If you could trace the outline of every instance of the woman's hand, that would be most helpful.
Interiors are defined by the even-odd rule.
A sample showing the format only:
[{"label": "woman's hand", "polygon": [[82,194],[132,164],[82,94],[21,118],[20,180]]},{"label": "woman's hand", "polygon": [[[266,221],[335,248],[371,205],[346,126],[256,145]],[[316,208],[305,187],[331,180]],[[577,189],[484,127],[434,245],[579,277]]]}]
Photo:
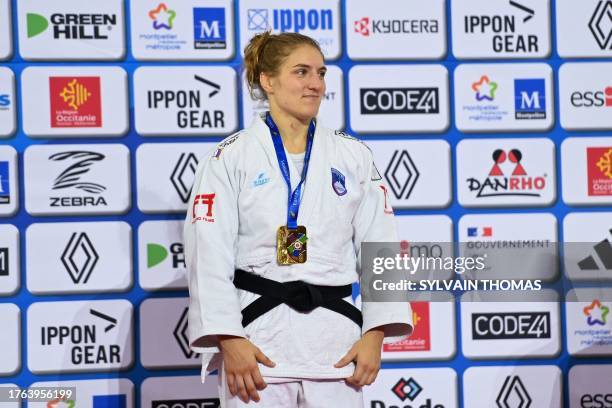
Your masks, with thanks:
[{"label": "woman's hand", "polygon": [[369,385],[374,382],[380,369],[381,357],[381,349],[384,336],[384,330],[377,327],[366,332],[361,339],[356,342],[345,356],[333,366],[337,368],[341,368],[347,365],[352,361],[356,361],[356,368],[352,376],[346,379],[346,382],[356,387],[360,387],[364,385]]},{"label": "woman's hand", "polygon": [[221,349],[223,353],[224,367],[227,379],[228,388],[233,396],[238,395],[243,402],[247,403],[251,400],[258,402],[260,398],[256,390],[262,390],[267,386],[260,373],[257,362],[259,362],[269,367],[274,367],[275,363],[270,360],[262,351],[247,339],[241,337],[220,335],[218,338]]}]

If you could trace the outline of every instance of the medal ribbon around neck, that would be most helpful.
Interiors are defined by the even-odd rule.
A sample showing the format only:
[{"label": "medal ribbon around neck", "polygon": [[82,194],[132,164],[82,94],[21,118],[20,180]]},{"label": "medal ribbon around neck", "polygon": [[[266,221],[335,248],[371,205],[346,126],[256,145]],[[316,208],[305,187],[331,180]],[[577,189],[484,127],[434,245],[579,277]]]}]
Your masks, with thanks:
[{"label": "medal ribbon around neck", "polygon": [[315,130],[315,120],[311,121],[308,129],[307,138],[307,143],[303,168],[300,181],[292,193],[291,188],[290,171],[281,136],[277,126],[273,120],[269,112],[267,111],[265,121],[270,131],[280,169],[288,188],[287,228],[292,229],[297,229],[297,220],[301,198],[301,190],[307,174]]}]

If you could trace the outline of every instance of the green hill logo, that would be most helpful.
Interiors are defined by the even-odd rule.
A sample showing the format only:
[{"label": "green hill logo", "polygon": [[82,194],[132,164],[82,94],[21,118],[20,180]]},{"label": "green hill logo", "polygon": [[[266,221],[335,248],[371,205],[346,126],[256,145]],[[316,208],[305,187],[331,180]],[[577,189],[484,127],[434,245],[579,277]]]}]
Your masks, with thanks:
[{"label": "green hill logo", "polygon": [[49,24],[48,20],[44,16],[37,14],[31,13],[26,14],[27,28],[27,37],[31,38],[40,34],[48,28]]},{"label": "green hill logo", "polygon": [[165,246],[154,243],[149,243],[147,246],[147,267],[151,268],[160,264],[165,261],[170,252],[172,255],[172,267],[177,268],[181,265],[184,269],[186,266],[184,257],[183,246],[181,243],[174,243],[170,245],[169,251]]}]

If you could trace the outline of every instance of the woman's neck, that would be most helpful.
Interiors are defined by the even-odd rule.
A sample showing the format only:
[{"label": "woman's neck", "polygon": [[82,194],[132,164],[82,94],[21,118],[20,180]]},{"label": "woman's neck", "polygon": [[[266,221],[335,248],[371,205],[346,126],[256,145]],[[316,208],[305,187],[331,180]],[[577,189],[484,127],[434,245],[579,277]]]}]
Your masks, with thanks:
[{"label": "woman's neck", "polygon": [[290,153],[301,153],[306,150],[307,134],[310,121],[304,122],[285,114],[281,114],[271,109],[271,116],[279,130],[285,149]]}]

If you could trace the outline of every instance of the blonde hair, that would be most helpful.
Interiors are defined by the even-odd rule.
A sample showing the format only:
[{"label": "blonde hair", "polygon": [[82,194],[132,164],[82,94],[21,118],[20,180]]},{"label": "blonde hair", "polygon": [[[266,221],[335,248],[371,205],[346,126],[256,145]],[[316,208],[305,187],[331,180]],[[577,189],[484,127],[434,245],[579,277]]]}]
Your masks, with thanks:
[{"label": "blonde hair", "polygon": [[320,52],[323,57],[323,54],[319,45],[315,40],[305,35],[297,33],[289,32],[277,34],[271,34],[269,30],[254,36],[247,45],[244,50],[244,68],[246,75],[246,80],[252,99],[267,99],[265,92],[261,86],[260,79],[260,75],[262,72],[274,77],[278,72],[279,68],[292,51],[298,47],[304,45],[310,45]]}]

